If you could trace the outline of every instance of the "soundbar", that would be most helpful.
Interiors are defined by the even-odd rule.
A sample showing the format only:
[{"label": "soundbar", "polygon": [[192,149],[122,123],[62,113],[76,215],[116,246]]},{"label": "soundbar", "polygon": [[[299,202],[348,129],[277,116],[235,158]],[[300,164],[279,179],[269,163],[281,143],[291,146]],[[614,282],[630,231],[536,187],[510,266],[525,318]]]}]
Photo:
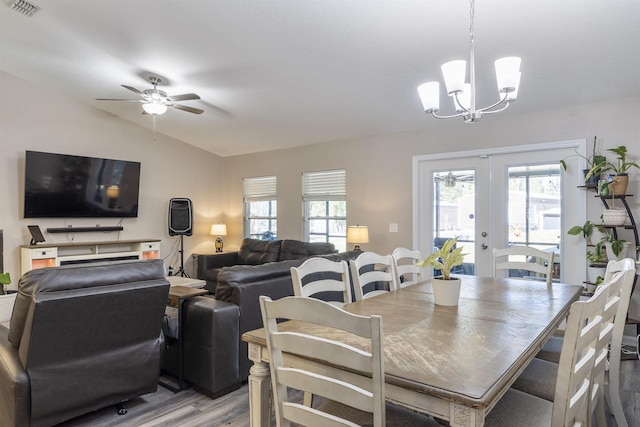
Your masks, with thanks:
[{"label": "soundbar", "polygon": [[122,231],[124,226],[96,226],[94,227],[81,227],[51,228],[47,228],[47,233],[63,233],[86,232],[109,232]]}]

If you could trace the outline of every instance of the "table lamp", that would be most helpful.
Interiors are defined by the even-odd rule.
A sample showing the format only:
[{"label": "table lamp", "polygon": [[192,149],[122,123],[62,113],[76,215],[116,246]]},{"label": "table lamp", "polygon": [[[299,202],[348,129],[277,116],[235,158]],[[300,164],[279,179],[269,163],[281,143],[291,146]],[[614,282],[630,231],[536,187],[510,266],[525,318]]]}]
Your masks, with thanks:
[{"label": "table lamp", "polygon": [[216,252],[222,252],[223,246],[223,241],[221,236],[227,236],[226,224],[212,224],[210,234],[216,236],[215,244]]},{"label": "table lamp", "polygon": [[357,225],[355,226],[348,226],[347,233],[347,243],[354,243],[355,245],[353,251],[361,251],[360,244],[369,242],[368,227],[366,226],[361,226]]}]

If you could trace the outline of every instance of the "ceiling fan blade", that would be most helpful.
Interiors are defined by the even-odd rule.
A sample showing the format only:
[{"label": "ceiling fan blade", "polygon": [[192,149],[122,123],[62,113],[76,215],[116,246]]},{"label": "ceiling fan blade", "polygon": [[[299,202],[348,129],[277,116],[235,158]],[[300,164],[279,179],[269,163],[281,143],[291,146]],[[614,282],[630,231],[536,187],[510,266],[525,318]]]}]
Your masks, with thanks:
[{"label": "ceiling fan blade", "polygon": [[168,96],[167,98],[171,101],[176,101],[195,100],[200,99],[200,98],[197,94],[193,93],[189,93],[185,94]]},{"label": "ceiling fan blade", "polygon": [[204,110],[191,107],[180,104],[172,104],[171,107],[181,110],[196,114],[201,114],[205,111]]},{"label": "ceiling fan blade", "polygon": [[105,101],[117,101],[136,102],[141,103],[145,102],[145,100],[139,99],[120,99],[102,98],[96,98],[96,100]]},{"label": "ceiling fan blade", "polygon": [[146,95],[141,91],[133,87],[126,85],[120,85],[123,87],[139,95],[144,96]]}]

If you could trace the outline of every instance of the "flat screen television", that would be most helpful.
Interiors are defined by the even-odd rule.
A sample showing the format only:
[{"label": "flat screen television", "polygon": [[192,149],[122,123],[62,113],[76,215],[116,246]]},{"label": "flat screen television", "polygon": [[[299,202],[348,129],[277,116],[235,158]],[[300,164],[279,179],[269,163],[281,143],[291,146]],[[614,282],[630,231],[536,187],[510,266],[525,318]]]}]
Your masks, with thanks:
[{"label": "flat screen television", "polygon": [[140,162],[127,161],[32,151],[26,151],[25,172],[24,218],[73,218],[138,217],[140,169]]}]

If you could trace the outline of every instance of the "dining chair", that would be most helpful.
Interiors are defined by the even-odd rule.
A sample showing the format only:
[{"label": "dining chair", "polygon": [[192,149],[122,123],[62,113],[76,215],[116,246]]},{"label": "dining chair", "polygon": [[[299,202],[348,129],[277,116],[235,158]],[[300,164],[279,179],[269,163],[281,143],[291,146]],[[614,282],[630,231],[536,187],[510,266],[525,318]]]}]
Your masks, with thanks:
[{"label": "dining chair", "polygon": [[412,285],[425,280],[423,268],[415,265],[422,260],[421,255],[419,250],[412,250],[402,247],[397,247],[392,253],[396,275],[396,280],[399,288],[401,288]]},{"label": "dining chair", "polygon": [[[319,257],[313,257],[306,260],[299,266],[290,268],[293,285],[294,296],[312,297],[323,295],[322,299],[335,305],[340,306],[352,302],[351,289],[349,278],[349,270],[346,261],[332,261],[328,259]],[[339,299],[336,297],[340,295]]]},{"label": "dining chair", "polygon": [[[528,272],[544,275],[547,285],[552,283],[554,256],[554,252],[546,252],[529,246],[517,245],[504,248],[495,248],[493,252],[493,276],[496,277],[502,272],[507,277],[509,277],[509,270],[521,270]],[[517,257],[513,260],[511,257]]]},{"label": "dining chair", "polygon": [[[636,269],[634,260],[629,258],[617,261],[609,261],[606,268],[604,283],[610,283],[616,274],[626,273],[621,282],[622,286],[618,291],[620,299],[613,322],[613,329],[609,345],[609,354],[608,367],[605,363],[604,384],[602,391],[611,412],[615,416],[617,426],[624,427],[628,426],[623,409],[620,394],[620,357],[622,349],[622,342],[629,304],[633,287]],[[558,363],[560,350],[562,346],[562,337],[553,336],[535,357],[548,362]]]},{"label": "dining chair", "polygon": [[[353,281],[355,301],[360,301],[365,298],[369,298],[391,290],[398,289],[397,279],[395,271],[393,257],[390,255],[382,255],[372,252],[363,252],[354,260],[349,260],[352,281]],[[378,288],[384,284],[384,290]]]},{"label": "dining chair", "polygon": [[587,301],[577,301],[572,304],[566,323],[566,330],[552,399],[548,400],[512,387],[506,393],[488,415],[485,422],[485,427],[508,426],[549,426],[554,427],[577,426],[588,426],[590,389],[591,378],[596,357],[596,348],[602,325],[602,314],[608,299],[610,285],[605,284],[600,291]]},{"label": "dining chair", "polygon": [[[433,419],[393,405],[386,405],[385,400],[384,348],[382,321],[381,316],[362,316],[349,313],[340,308],[321,300],[296,296],[273,300],[266,296],[260,296],[260,304],[270,359],[272,387],[276,419],[278,427],[287,427],[292,424],[312,427],[361,425],[363,414],[367,419],[366,424],[376,426],[437,425]],[[326,366],[314,369],[312,364],[294,368],[287,366],[287,357],[297,357],[343,367],[348,371],[361,373],[356,377],[351,377],[343,369],[332,369]],[[290,390],[298,390],[322,397],[324,401],[313,407],[301,404]],[[336,329],[334,338],[313,334],[315,325]],[[284,324],[276,321],[281,319],[300,321],[306,325],[304,329],[288,330]],[[364,345],[356,347],[352,344],[354,335]],[[394,419],[389,421],[387,414],[388,406]],[[350,342],[339,340],[341,332]],[[348,381],[357,377],[358,381]]]},{"label": "dining chair", "polygon": [[[615,321],[621,301],[621,295],[624,289],[633,279],[635,272],[627,270],[615,273],[604,285],[599,286],[595,292],[599,293],[604,291],[608,292],[608,298],[602,314],[601,328],[596,345],[594,365],[591,376],[589,404],[589,413],[590,417],[595,413],[597,424],[602,427],[607,427],[604,409],[604,392],[605,374],[610,342],[614,332]],[[547,400],[552,400],[556,381],[560,371],[560,365],[555,363],[540,359],[534,359],[515,382],[513,388],[532,394]]]}]

